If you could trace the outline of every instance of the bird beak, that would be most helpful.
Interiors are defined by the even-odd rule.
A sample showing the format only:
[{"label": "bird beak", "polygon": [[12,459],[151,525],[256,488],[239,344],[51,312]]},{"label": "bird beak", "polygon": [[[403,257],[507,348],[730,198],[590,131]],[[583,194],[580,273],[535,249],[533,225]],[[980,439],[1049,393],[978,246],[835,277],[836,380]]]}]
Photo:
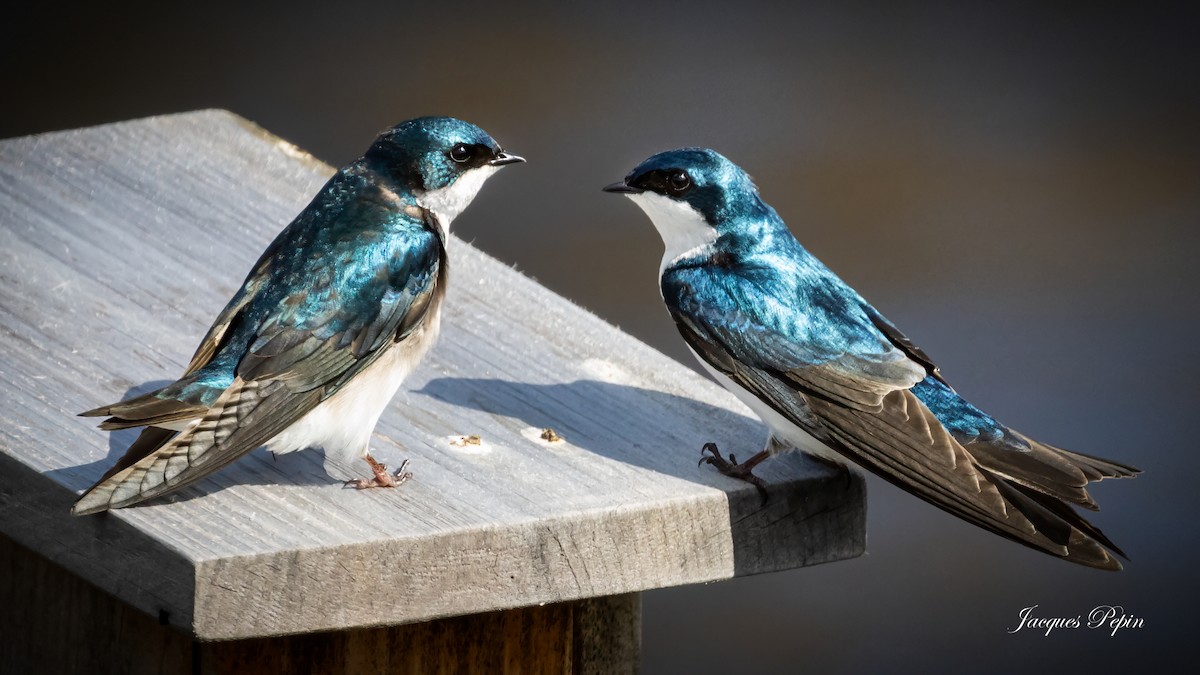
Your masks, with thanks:
[{"label": "bird beak", "polygon": [[526,161],[525,159],[519,156],[507,153],[501,151],[494,159],[489,161],[488,164],[492,166],[502,166],[515,163],[522,163]]},{"label": "bird beak", "polygon": [[643,190],[629,185],[623,181],[605,186],[602,190],[606,192],[622,194],[639,194],[643,192]]}]

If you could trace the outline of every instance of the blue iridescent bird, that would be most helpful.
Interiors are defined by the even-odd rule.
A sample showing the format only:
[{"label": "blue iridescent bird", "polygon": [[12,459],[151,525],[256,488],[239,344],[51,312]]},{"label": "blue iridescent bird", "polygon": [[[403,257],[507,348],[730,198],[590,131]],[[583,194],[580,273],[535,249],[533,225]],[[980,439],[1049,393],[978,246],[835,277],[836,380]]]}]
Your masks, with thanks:
[{"label": "blue iridescent bird", "polygon": [[1084,487],[1091,481],[1140,473],[1133,467],[1040,443],[1006,426],[957,395],[931,359],[871,305],[801,246],[742,169],[712,150],[689,148],[655,154],[605,191],[627,195],[647,213],[666,245],[660,269],[661,295],[684,340],[708,372],[762,418],[770,430],[765,449],[739,465],[732,454],[726,461],[711,442],[702,449],[702,459],[723,473],[755,483],[766,500],[766,486],[751,470],[764,460],[785,450],[798,449],[843,467],[848,459],[907,491],[971,523],[1032,548],[1083,565],[1116,571],[1122,565],[1104,548],[1124,556],[1119,547],[1070,507],[1098,508]]},{"label": "blue iridescent bird", "polygon": [[486,179],[503,166],[524,160],[504,152],[494,139],[475,125],[451,118],[429,117],[407,121],[382,132],[363,156],[341,168],[268,247],[200,343],[182,379],[153,392],[81,414],[110,417],[99,426],[107,430],[147,427],[119,461],[71,509],[77,515],[123,507],[170,492],[199,480],[262,445],[277,453],[319,446],[332,455],[365,457],[373,477],[347,483],[356,487],[393,487],[409,476],[401,469],[392,474],[369,454],[370,437],[379,418],[401,383],[436,341],[447,274],[447,239],[450,223],[469,205]]}]

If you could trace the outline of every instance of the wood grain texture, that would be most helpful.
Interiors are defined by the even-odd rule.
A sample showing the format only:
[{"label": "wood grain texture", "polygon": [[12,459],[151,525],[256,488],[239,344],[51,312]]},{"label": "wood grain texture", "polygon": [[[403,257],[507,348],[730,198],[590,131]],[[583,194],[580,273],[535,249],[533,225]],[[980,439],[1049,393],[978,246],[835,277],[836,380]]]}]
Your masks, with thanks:
[{"label": "wood grain texture", "polygon": [[[370,673],[410,673],[416,675],[551,675],[571,673],[579,675],[616,675],[635,672],[638,659],[639,605],[636,594],[506,610],[407,625],[245,640],[201,643],[194,646],[198,673],[217,675],[305,673],[341,674]],[[631,624],[592,623],[594,616],[633,616]],[[580,648],[584,632],[603,641],[607,650]]]},{"label": "wood grain texture", "polygon": [[[343,491],[340,480],[363,475],[364,466],[325,465],[318,450],[273,458],[261,449],[177,495],[105,515],[71,518],[68,505],[119,456],[137,432],[103,433],[75,413],[142,392],[178,376],[203,333],[267,243],[309,200],[333,169],[228,112],[201,111],[0,142],[0,532],[142,610],[209,641],[397,624],[728,578],[848,558],[864,551],[863,485],[795,454],[763,466],[773,499],[761,509],[754,488],[695,465],[704,441],[744,454],[760,449],[766,431],[731,394],[460,240],[453,240],[442,340],[393,401],[376,430],[373,454],[392,466],[409,457],[415,478],[398,490]],[[504,220],[488,210],[487,193],[521,177],[515,170],[493,179],[463,218]],[[483,445],[454,445],[451,436],[479,434]],[[566,440],[548,443],[539,436],[549,426]]]}]

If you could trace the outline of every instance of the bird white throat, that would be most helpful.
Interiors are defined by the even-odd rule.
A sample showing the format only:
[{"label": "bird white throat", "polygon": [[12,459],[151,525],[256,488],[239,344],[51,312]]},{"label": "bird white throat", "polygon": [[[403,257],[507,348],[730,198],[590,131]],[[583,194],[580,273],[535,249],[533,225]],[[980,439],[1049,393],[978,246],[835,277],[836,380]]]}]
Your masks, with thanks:
[{"label": "bird white throat", "polygon": [[665,245],[664,253],[659,271],[660,277],[664,270],[673,262],[687,256],[691,256],[711,248],[718,237],[716,230],[705,219],[702,214],[686,203],[678,201],[650,192],[626,195],[646,213],[659,233]]},{"label": "bird white throat", "polygon": [[424,192],[418,198],[418,203],[433,213],[442,227],[448,230],[450,224],[473,200],[486,180],[498,170],[500,166],[485,165],[467,171],[448,186]]}]

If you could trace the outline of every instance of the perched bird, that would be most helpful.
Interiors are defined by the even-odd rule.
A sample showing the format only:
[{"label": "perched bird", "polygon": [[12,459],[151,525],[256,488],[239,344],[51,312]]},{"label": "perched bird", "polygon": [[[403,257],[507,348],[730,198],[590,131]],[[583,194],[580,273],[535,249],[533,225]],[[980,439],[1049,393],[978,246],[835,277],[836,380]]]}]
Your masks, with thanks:
[{"label": "perched bird", "polygon": [[99,426],[106,430],[147,427],[117,464],[77,501],[71,512],[78,515],[127,506],[189,485],[264,444],[275,453],[321,446],[328,453],[366,457],[373,478],[347,483],[356,487],[395,486],[409,476],[401,469],[392,475],[368,453],[372,429],[402,381],[428,351],[438,335],[447,274],[447,233],[450,223],[468,206],[486,179],[505,165],[525,160],[504,152],[492,137],[472,124],[452,118],[429,117],[406,121],[383,132],[364,155],[340,169],[268,247],[205,336],[181,379],[156,391],[81,414],[111,417]]},{"label": "perched bird", "polygon": [[799,449],[840,466],[848,459],[915,495],[971,523],[1035,549],[1087,566],[1115,570],[1122,566],[1104,547],[1124,556],[1116,545],[1069,506],[1098,507],[1084,488],[1089,481],[1139,474],[1136,468],[1040,443],[1006,426],[960,397],[947,383],[930,357],[857,293],[801,246],[742,169],[712,150],[692,148],[669,151],[652,156],[605,191],[626,195],[647,213],[666,244],[659,275],[663,299],[687,345],[712,376],[749,406],[771,428],[765,449],[739,465],[731,454],[727,462],[711,442],[701,450],[702,459],[726,474],[753,482],[766,500],[766,490],[752,468],[769,457],[789,449]]}]

